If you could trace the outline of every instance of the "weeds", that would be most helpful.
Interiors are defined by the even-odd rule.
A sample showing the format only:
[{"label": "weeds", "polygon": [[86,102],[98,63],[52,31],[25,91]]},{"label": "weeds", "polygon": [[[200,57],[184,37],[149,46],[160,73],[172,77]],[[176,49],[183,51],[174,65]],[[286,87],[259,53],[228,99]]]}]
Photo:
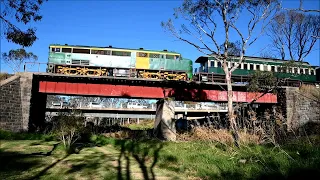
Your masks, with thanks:
[{"label": "weeds", "polygon": [[[231,134],[228,130],[222,129],[215,129],[208,127],[197,127],[193,129],[193,132],[189,133],[179,134],[178,136],[178,140],[183,141],[208,141],[217,142],[228,145],[228,146],[232,146],[233,142],[233,138]],[[239,131],[240,141],[241,144],[259,144],[261,143],[260,139],[258,135],[250,134],[246,132],[242,131]]]}]

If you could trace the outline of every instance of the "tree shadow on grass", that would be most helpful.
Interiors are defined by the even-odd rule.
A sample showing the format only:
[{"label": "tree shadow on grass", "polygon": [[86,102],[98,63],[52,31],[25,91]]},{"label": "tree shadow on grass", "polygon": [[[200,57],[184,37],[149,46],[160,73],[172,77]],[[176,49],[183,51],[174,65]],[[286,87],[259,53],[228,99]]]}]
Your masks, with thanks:
[{"label": "tree shadow on grass", "polygon": [[[118,172],[117,179],[121,180],[126,179],[131,180],[131,163],[130,157],[132,157],[138,165],[141,171],[144,180],[156,179],[156,175],[154,171],[154,168],[158,161],[159,153],[164,146],[163,142],[156,140],[116,140],[115,145],[120,151],[118,159],[118,166],[117,168]],[[125,164],[125,170],[121,169],[123,168],[122,162]],[[125,171],[125,174],[122,172]]]},{"label": "tree shadow on grass", "polygon": [[0,176],[1,178],[6,179],[14,175],[18,175],[25,171],[29,171],[29,170],[34,168],[38,168],[44,165],[46,163],[43,163],[39,157],[39,155],[23,154],[19,152],[8,152],[4,151],[0,153]]},{"label": "tree shadow on grass", "polygon": [[42,157],[47,157],[51,155],[52,153],[57,147],[59,143],[53,145],[53,147],[50,151],[46,152],[27,153],[19,152],[13,152],[1,151],[0,156],[0,177],[4,178],[5,179],[10,177],[14,175],[18,175],[21,174],[26,171],[31,171],[29,170],[40,168],[46,165],[47,163],[43,161]]},{"label": "tree shadow on grass", "polygon": [[111,179],[115,179],[116,177],[116,170],[114,166],[113,166],[111,162],[116,161],[116,157],[114,157],[111,155],[107,155],[100,152],[85,155],[81,158],[73,159],[66,160],[66,163],[72,164],[71,168],[65,173],[68,174],[79,173],[83,176],[86,176],[94,179],[99,177],[99,173],[102,177],[102,174],[107,174],[110,180]]}]

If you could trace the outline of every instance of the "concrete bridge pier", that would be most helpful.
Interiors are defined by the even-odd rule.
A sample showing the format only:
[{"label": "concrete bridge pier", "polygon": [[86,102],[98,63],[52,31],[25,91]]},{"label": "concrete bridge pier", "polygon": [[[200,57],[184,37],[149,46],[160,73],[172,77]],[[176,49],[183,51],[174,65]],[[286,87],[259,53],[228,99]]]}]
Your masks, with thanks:
[{"label": "concrete bridge pier", "polygon": [[176,135],[175,118],[174,101],[168,98],[164,98],[166,99],[159,100],[157,103],[156,114],[154,128],[154,134],[160,139],[172,141],[176,141]]}]

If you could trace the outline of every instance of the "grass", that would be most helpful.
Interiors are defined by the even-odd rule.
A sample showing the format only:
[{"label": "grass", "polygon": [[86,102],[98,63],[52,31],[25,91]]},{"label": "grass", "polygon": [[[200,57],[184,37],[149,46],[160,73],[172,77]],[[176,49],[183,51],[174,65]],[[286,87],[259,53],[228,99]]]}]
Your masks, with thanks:
[{"label": "grass", "polygon": [[154,125],[154,120],[141,120],[139,124],[134,123],[134,124],[123,125],[125,126],[123,127],[127,127],[131,129],[132,130],[141,130],[152,129]]},{"label": "grass", "polygon": [[170,169],[176,172],[190,174],[188,175],[199,177],[206,179],[250,179],[271,178],[284,179],[290,177],[296,177],[298,176],[297,172],[309,172],[302,175],[306,177],[312,175],[320,174],[320,146],[316,145],[309,145],[301,144],[301,141],[291,144],[285,145],[281,148],[276,148],[273,146],[253,145],[243,146],[239,149],[217,143],[201,142],[189,142],[169,143],[160,154],[159,167],[166,169]]},{"label": "grass", "polygon": [[1,160],[0,176],[4,179],[71,179],[116,179],[117,175],[116,170],[111,163],[116,157],[109,156],[93,147],[87,147],[83,149],[77,154],[66,155],[61,145],[57,147],[52,154],[48,155],[47,154],[53,147],[54,142],[46,142],[39,140],[9,140],[11,141],[2,140],[1,145],[0,162]]},{"label": "grass", "polygon": [[[79,153],[67,155],[64,150],[61,144],[55,148],[56,141],[30,140],[1,140],[0,157],[0,177],[7,180],[14,179],[99,179],[140,179],[144,177],[143,165],[144,166],[148,167],[147,173],[150,178],[152,176],[150,169],[153,161],[150,161],[149,156],[143,156],[143,154],[139,154],[139,156],[131,156],[128,151],[130,151],[129,147],[131,147],[129,142],[115,139],[104,139],[106,140],[100,143],[105,145],[101,146],[90,146],[87,143],[85,148],[83,145]],[[158,169],[153,170],[153,172],[158,179],[164,178],[165,179],[185,179],[176,174],[166,170]],[[139,144],[134,144],[137,145],[134,149],[135,155],[141,150]],[[124,143],[126,144],[126,148],[123,148]],[[150,144],[148,150],[152,149]],[[99,141],[99,137],[94,139]],[[136,159],[140,160],[138,163]],[[147,143],[142,146],[149,144]]]},{"label": "grass", "polygon": [[156,177],[156,179],[289,179],[315,177],[320,175],[320,137],[318,136],[308,138],[291,140],[279,147],[268,145],[242,145],[239,149],[227,144],[210,141],[168,142],[162,142],[155,140],[121,140],[98,135],[91,137],[91,143],[84,145],[78,154],[66,155],[61,145],[55,147],[56,141],[34,140],[1,140],[0,155],[0,176],[3,179],[144,179]]},{"label": "grass", "polygon": [[39,140],[50,141],[55,140],[55,138],[53,134],[45,134],[35,133],[19,132],[15,132],[5,131],[0,129],[0,140]]},{"label": "grass", "polygon": [[[127,140],[117,140],[108,138],[104,138],[100,136],[97,142],[102,143],[112,144],[119,149],[123,148],[120,143],[126,151],[132,154],[136,154],[140,156],[145,153],[149,158],[154,159],[157,155],[157,168],[163,169],[169,171],[179,174],[184,174],[188,177],[198,177],[202,179],[261,179],[268,178],[284,179],[296,177],[311,177],[315,175],[320,175],[320,136],[291,140],[284,144],[278,147],[271,145],[255,145],[257,144],[242,145],[239,149],[229,145],[216,142],[208,141],[171,142],[162,142],[159,153],[155,155],[159,142],[153,141],[143,141],[143,142]],[[129,148],[134,145],[136,149]],[[144,152],[145,148],[149,151]]]}]

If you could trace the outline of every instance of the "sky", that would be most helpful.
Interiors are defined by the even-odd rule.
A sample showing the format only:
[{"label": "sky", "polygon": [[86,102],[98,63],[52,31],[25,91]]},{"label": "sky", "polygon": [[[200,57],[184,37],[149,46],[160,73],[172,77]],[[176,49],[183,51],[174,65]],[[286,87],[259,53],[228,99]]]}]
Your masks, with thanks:
[{"label": "sky", "polygon": [[[33,26],[37,28],[37,32],[38,40],[27,50],[32,52],[38,56],[38,62],[45,63],[48,61],[49,44],[89,45],[90,46],[110,46],[124,48],[141,48],[153,50],[161,50],[166,49],[181,53],[183,57],[194,60],[203,54],[197,51],[195,48],[176,39],[163,29],[160,25],[161,21],[166,21],[170,18],[173,18],[173,8],[178,7],[183,2],[178,0],[126,0],[62,0],[50,0],[41,7],[42,21],[25,26],[19,25],[19,27],[26,27]],[[247,51],[246,55],[259,56],[262,49],[264,49],[269,42],[266,38],[261,38],[252,46]],[[320,65],[319,41],[315,46],[314,51],[305,60],[313,65]],[[19,48],[19,46],[9,43],[2,36],[1,41],[1,53],[6,52],[14,48]],[[304,8],[319,8],[320,5],[318,0],[306,0],[304,4]],[[300,3],[296,0],[284,0],[284,6],[291,8],[296,8]],[[1,58],[1,72],[13,72],[3,62]],[[40,71],[45,72],[45,64],[40,65]],[[245,23],[239,22],[240,26],[244,27]],[[218,35],[217,39],[222,38],[222,35]]]}]

